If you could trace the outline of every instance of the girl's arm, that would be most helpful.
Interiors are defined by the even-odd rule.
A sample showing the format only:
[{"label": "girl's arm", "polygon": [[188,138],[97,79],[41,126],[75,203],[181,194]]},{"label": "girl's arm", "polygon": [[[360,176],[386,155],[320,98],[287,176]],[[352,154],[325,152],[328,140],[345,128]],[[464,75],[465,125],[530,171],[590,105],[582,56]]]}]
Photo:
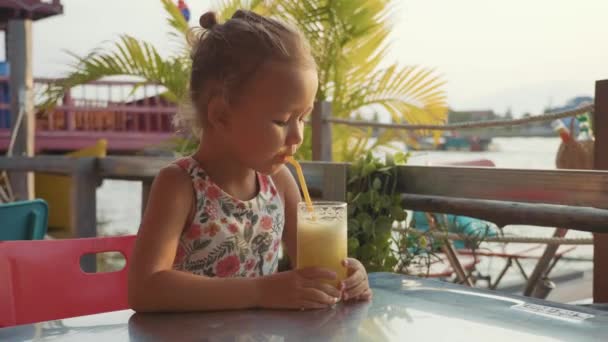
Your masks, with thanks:
[{"label": "girl's arm", "polygon": [[172,266],[182,231],[191,216],[194,204],[194,192],[189,176],[176,166],[170,166],[161,170],[154,181],[129,266],[129,278],[128,285],[130,306],[137,311],[196,311],[249,308],[254,307],[283,308],[321,308],[335,302],[336,294],[325,289],[318,279],[332,279],[336,275],[326,271],[315,269],[279,273],[274,275],[255,278],[211,278],[174,270]]}]

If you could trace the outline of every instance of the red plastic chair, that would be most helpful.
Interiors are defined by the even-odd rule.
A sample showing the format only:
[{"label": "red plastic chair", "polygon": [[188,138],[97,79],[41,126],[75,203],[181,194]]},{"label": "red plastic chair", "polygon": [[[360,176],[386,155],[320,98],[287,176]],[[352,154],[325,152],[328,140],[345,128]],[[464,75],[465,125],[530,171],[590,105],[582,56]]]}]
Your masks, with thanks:
[{"label": "red plastic chair", "polygon": [[[125,309],[129,308],[127,297],[127,267],[134,244],[135,235],[128,236],[53,240],[23,241],[10,241],[0,242],[0,327],[45,321]],[[119,271],[103,273],[86,273],[81,269],[80,260],[82,255],[103,252],[119,252],[125,257],[127,265]]]}]

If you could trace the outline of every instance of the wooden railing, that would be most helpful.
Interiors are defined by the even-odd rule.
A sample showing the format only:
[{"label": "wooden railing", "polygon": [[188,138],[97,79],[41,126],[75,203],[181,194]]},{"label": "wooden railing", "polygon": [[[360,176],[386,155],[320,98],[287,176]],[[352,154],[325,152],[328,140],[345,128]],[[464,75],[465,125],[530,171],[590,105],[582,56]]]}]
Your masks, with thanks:
[{"label": "wooden railing", "polygon": [[[397,188],[403,195],[405,207],[412,210],[443,212],[482,218],[495,222],[500,226],[512,224],[526,224],[550,227],[567,225],[568,228],[598,233],[608,233],[608,171],[546,170],[526,170],[491,168],[408,166],[399,166],[399,179]],[[76,215],[72,220],[79,236],[95,236],[97,232],[95,191],[101,179],[117,179],[143,182],[142,194],[144,206],[150,185],[158,171],[174,159],[165,157],[133,157],[71,158],[59,156],[38,156],[33,158],[23,157],[0,157],[0,169],[12,172],[34,171],[73,175],[74,181],[73,211]],[[348,164],[323,162],[303,162],[303,167],[311,193],[316,197],[328,200],[345,200]]]},{"label": "wooden railing", "polygon": [[[595,237],[608,235],[608,171],[544,170],[524,170],[488,168],[405,166],[399,166],[398,190],[402,193],[404,207],[412,210],[449,213],[480,218],[495,222],[501,226],[512,224],[524,224],[545,227],[563,227],[596,233]],[[47,172],[72,175],[74,183],[72,196],[73,216],[71,220],[78,237],[97,236],[96,207],[96,189],[101,179],[118,179],[142,182],[142,213],[144,208],[152,181],[160,168],[171,162],[172,158],[143,157],[71,158],[56,156],[39,156],[31,158],[23,157],[0,158],[0,170]],[[302,165],[312,194],[316,197],[328,200],[345,200],[348,175],[348,164],[323,162],[309,162]],[[597,302],[606,302],[607,293],[602,292],[602,286],[594,286],[594,296]]]}]

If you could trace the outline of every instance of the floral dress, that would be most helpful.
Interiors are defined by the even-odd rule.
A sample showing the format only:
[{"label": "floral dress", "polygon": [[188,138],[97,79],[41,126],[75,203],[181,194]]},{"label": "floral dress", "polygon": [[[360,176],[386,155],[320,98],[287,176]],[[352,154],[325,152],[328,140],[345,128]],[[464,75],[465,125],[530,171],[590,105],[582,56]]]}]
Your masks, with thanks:
[{"label": "floral dress", "polygon": [[284,223],[284,205],[270,176],[257,173],[259,189],[257,197],[247,201],[242,201],[233,197],[225,192],[211,180],[195,159],[187,157],[174,162],[191,176],[196,197],[195,214],[192,221],[186,227],[181,235],[173,266],[174,269],[211,277],[253,277],[270,274],[277,271],[278,263],[278,254]]}]

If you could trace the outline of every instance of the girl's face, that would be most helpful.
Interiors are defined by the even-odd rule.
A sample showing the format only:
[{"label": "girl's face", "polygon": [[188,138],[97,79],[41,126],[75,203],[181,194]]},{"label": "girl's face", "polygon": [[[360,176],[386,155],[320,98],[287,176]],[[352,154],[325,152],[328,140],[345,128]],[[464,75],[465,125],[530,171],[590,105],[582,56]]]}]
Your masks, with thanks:
[{"label": "girl's face", "polygon": [[266,174],[272,174],[277,171],[289,155],[293,155],[301,144],[303,139],[304,120],[312,110],[318,83],[316,71],[311,68],[290,66],[286,64],[276,64],[266,63],[243,88],[241,95],[229,107],[228,119],[225,127],[230,149],[239,160],[246,166]]}]

